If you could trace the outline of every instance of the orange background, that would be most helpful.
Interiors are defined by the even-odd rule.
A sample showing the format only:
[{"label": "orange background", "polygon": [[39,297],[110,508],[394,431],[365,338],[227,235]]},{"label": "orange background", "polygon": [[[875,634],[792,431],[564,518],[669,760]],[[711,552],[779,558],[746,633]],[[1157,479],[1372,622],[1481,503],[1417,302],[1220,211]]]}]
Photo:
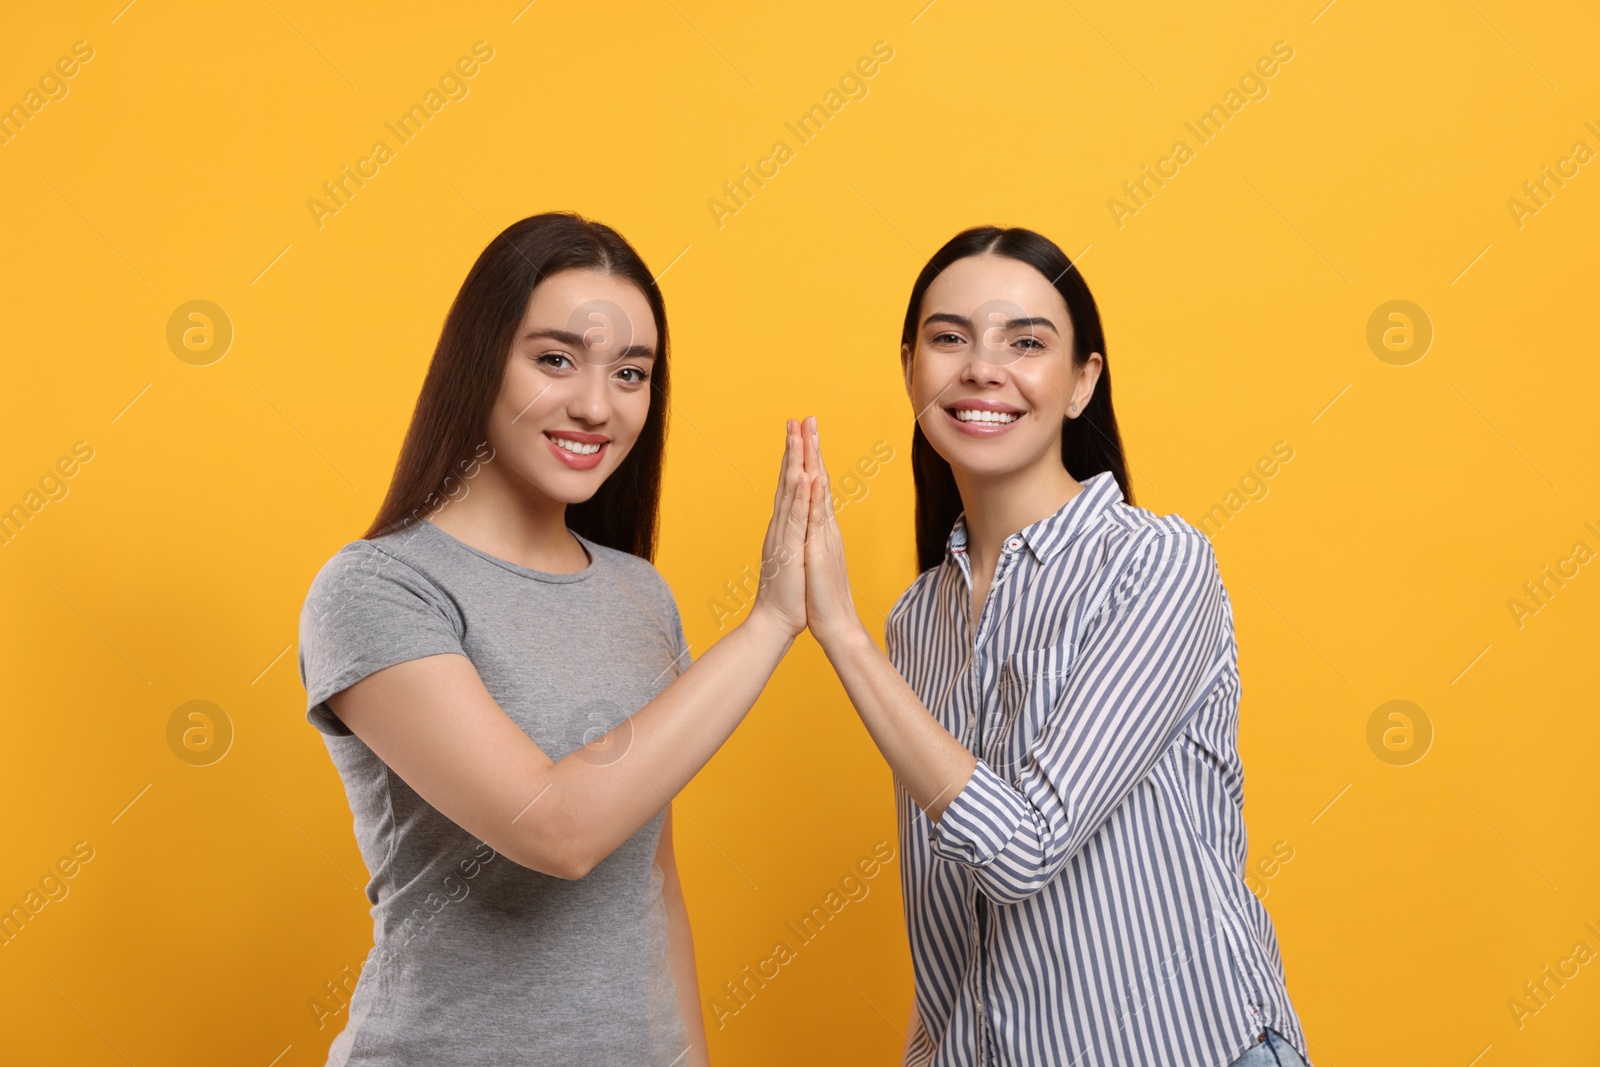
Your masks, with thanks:
[{"label": "orange background", "polygon": [[[63,856],[74,873],[0,951],[0,1063],[318,1065],[339,1024],[309,1007],[371,944],[361,865],[339,779],[304,713],[295,655],[298,610],[312,574],[375,513],[447,305],[479,250],[509,222],[570,207],[619,228],[664,276],[677,366],[660,568],[672,583],[697,654],[720,634],[712,603],[757,555],[787,415],[818,414],[836,466],[892,448],[839,515],[871,628],[913,576],[909,416],[895,356],[905,297],[924,259],[961,227],[989,222],[1038,228],[1077,258],[1101,306],[1138,504],[1208,525],[1237,614],[1250,850],[1318,1067],[1422,1062],[1493,1067],[1592,1060],[1600,1048],[1595,672],[1600,506],[1592,432],[1594,247],[1600,213],[1600,101],[1593,6],[1297,4],[1191,5],[828,3],[792,7],[667,0],[603,7],[564,0],[341,10],[295,0],[233,6],[112,1],[13,10],[0,37],[0,103],[25,106],[0,148],[7,253],[0,262],[6,365],[0,507],[25,509],[0,548],[6,689],[0,908],[23,904]],[[889,777],[813,642],[803,637],[734,739],[676,801],[682,869],[708,1001],[894,830]],[[900,1050],[911,994],[895,863],[711,1038],[718,1064],[892,1063]],[[494,52],[407,144],[385,130],[480,40]],[[192,766],[167,726],[195,699],[212,703],[233,734],[221,760]],[[169,345],[168,320],[193,299],[215,303],[234,335],[225,351]],[[842,89],[822,131],[803,144],[787,129],[879,43],[893,56]],[[382,138],[394,152],[334,214],[306,206]],[[791,151],[735,212],[708,205],[782,139]],[[40,83],[80,40],[93,52],[68,78]],[[1280,40],[1293,57],[1228,97]],[[1228,121],[1205,143],[1186,128],[1217,103]],[[1150,165],[1169,177],[1133,202],[1123,188]]]}]

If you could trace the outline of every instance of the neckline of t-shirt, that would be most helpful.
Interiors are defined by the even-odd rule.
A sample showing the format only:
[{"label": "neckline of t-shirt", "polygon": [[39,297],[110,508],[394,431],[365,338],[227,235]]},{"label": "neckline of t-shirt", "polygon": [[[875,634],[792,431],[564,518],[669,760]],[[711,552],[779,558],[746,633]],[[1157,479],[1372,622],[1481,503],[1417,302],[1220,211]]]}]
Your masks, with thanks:
[{"label": "neckline of t-shirt", "polygon": [[598,569],[600,557],[596,544],[575,531],[569,530],[585,549],[590,562],[585,568],[575,572],[561,573],[536,570],[491,554],[459,539],[426,519],[421,519],[417,525],[429,528],[435,535],[469,553],[520,576],[548,583],[571,583],[587,579]]}]

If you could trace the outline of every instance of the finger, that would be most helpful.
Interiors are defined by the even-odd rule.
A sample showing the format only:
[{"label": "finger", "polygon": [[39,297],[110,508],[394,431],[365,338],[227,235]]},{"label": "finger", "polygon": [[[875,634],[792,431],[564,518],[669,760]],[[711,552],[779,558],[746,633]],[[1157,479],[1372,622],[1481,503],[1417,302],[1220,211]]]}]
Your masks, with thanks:
[{"label": "finger", "polygon": [[817,475],[812,482],[808,522],[808,543],[819,538],[823,533],[832,510],[830,504],[830,495],[825,478]]},{"label": "finger", "polygon": [[816,442],[816,416],[812,414],[802,423],[803,428],[802,441],[805,446],[805,472],[812,477],[816,477],[816,462],[813,457],[816,452],[813,447]]},{"label": "finger", "polygon": [[808,502],[808,538],[819,530],[824,521],[824,515],[819,509],[819,495],[823,482],[820,470],[816,439],[814,433],[806,438],[806,466],[811,478],[811,490]]},{"label": "finger", "polygon": [[786,433],[784,449],[780,459],[779,476],[775,484],[775,491],[773,503],[773,511],[777,512],[781,503],[784,480],[787,473],[790,449],[791,436],[788,430],[788,424],[790,420],[786,420]]},{"label": "finger", "polygon": [[807,417],[800,422],[802,466],[805,478],[805,489],[803,501],[796,501],[797,505],[802,506],[805,512],[804,523],[799,530],[802,548],[809,544],[810,530],[810,513],[815,482],[814,471],[811,455],[811,418]]},{"label": "finger", "polygon": [[786,461],[784,487],[784,494],[778,515],[786,515],[795,495],[799,492],[801,475],[803,471],[803,456],[801,432],[801,423],[797,420],[791,419],[786,421],[789,430],[788,443],[786,450]]},{"label": "finger", "polygon": [[798,420],[789,420],[790,433],[784,484],[784,492],[779,510],[774,513],[774,521],[779,526],[773,550],[775,554],[780,544],[789,543],[792,539],[791,517],[795,501],[805,493],[803,460]]},{"label": "finger", "polygon": [[786,544],[793,550],[790,559],[802,559],[807,549],[808,539],[808,518],[810,509],[811,485],[807,478],[802,492],[796,495],[790,513],[786,532],[787,536]]},{"label": "finger", "polygon": [[[820,447],[820,433],[814,434],[813,441],[815,452],[815,469],[817,476],[821,483],[824,498],[831,503],[831,481]],[[830,505],[824,518],[825,522],[829,524],[836,523],[836,514]]]},{"label": "finger", "polygon": [[813,480],[803,466],[803,456],[796,459],[801,461],[801,468],[797,472],[797,489],[790,503],[789,516],[789,531],[794,537],[794,543],[803,545],[806,535]]},{"label": "finger", "polygon": [[822,473],[820,447],[820,438],[813,426],[813,431],[806,441],[807,449],[806,458],[808,471],[815,477],[820,477]]},{"label": "finger", "polygon": [[789,432],[791,420],[786,420],[786,434],[784,450],[780,460],[779,476],[776,481],[772,512],[765,533],[762,546],[762,559],[763,563],[772,556],[778,538],[785,511],[784,504],[786,483],[789,479],[793,437]]},{"label": "finger", "polygon": [[781,524],[781,516],[785,514],[788,501],[795,488],[795,463],[799,444],[796,433],[796,422],[792,419],[786,419],[786,440],[777,496],[775,500],[774,513],[775,524]]},{"label": "finger", "polygon": [[793,530],[794,543],[798,546],[798,553],[803,558],[810,557],[812,541],[816,530],[811,516],[814,509],[813,501],[815,482],[808,478],[805,493],[802,499],[797,500],[794,513]]}]

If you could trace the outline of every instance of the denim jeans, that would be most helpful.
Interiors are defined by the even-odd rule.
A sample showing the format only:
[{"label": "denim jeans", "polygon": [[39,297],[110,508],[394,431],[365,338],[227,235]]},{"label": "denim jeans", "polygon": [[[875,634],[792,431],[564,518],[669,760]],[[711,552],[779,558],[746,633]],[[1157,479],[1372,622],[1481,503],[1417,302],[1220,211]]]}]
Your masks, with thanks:
[{"label": "denim jeans", "polygon": [[1263,1038],[1229,1065],[1229,1067],[1307,1067],[1306,1062],[1286,1039],[1276,1031],[1269,1028],[1264,1031]]}]

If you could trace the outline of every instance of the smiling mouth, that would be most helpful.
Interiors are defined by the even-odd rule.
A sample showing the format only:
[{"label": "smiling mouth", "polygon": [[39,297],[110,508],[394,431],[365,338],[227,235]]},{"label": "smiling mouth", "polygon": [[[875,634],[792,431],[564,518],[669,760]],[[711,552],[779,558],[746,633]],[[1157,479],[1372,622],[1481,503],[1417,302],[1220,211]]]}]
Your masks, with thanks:
[{"label": "smiling mouth", "polygon": [[544,435],[554,456],[569,469],[583,471],[597,469],[605,456],[611,442],[607,436],[573,431],[545,431]]},{"label": "smiling mouth", "polygon": [[991,407],[975,406],[970,400],[957,402],[942,409],[958,433],[973,438],[996,438],[1007,434],[1029,412],[1013,408],[1009,405],[998,405],[1002,410]]},{"label": "smiling mouth", "polygon": [[549,434],[549,438],[557,447],[577,455],[590,455],[597,454],[604,446],[606,442],[599,442],[595,443],[578,441],[570,438]]},{"label": "smiling mouth", "polygon": [[1016,412],[1002,412],[973,408],[964,409],[946,408],[945,410],[957,421],[965,424],[987,426],[1007,425],[1018,420],[1024,413]]}]

